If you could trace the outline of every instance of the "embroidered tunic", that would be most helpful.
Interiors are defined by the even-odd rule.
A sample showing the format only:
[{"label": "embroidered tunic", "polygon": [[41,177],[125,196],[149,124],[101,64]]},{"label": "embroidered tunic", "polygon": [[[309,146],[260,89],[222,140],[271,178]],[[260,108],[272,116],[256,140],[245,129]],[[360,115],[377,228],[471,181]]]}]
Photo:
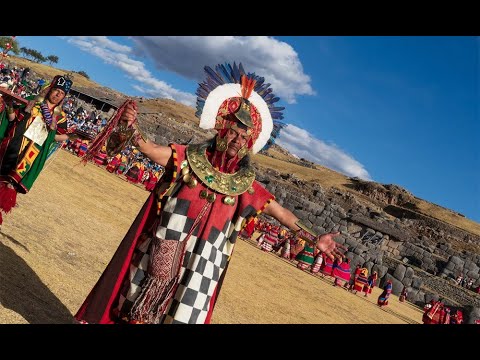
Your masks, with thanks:
[{"label": "embroidered tunic", "polygon": [[[32,109],[30,114],[23,112],[21,108],[16,110],[16,119],[11,122],[8,121],[6,111],[2,111],[3,104],[0,104],[0,180],[11,181],[16,184],[16,188],[17,192],[26,193],[28,192],[41,171],[49,154],[50,147],[55,143],[54,138],[56,134],[65,134],[67,129],[67,124],[65,114],[63,111],[56,117],[56,129],[52,129],[48,128],[48,133],[41,144],[37,143],[29,138],[25,136],[33,123],[38,124],[42,124],[46,127],[40,107],[40,103],[37,103]],[[40,118],[35,122],[36,117]]]}]

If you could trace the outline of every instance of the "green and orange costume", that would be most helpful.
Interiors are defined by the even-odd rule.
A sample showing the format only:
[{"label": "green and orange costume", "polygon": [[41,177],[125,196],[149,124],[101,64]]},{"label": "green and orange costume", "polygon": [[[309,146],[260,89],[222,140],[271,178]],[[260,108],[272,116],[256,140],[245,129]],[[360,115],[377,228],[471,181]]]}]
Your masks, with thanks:
[{"label": "green and orange costume", "polygon": [[[3,221],[1,211],[7,213],[16,205],[16,193],[26,194],[30,190],[43,168],[48,157],[50,148],[55,144],[55,134],[66,134],[67,130],[66,114],[62,111],[51,113],[43,99],[35,102],[30,111],[26,112],[26,108],[24,104],[14,107],[15,117],[14,121],[9,121],[5,102],[1,98],[0,103],[0,225]],[[46,138],[41,141],[31,139],[25,135],[34,122],[38,125],[43,124],[47,133]],[[55,82],[65,78],[56,76],[51,87],[63,88]]]}]

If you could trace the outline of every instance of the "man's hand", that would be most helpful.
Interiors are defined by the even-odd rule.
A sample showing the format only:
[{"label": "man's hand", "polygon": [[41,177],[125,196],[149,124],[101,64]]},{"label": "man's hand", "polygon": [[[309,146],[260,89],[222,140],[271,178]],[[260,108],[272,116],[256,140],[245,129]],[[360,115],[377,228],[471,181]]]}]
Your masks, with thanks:
[{"label": "man's hand", "polygon": [[68,133],[67,136],[68,134],[68,138],[70,141],[74,141],[79,138],[79,135],[75,133]]},{"label": "man's hand", "polygon": [[131,127],[137,120],[137,109],[138,109],[137,105],[134,101],[130,101],[126,106],[120,118],[120,122],[124,122],[128,124],[128,127]]},{"label": "man's hand", "polygon": [[348,249],[344,246],[335,242],[333,239],[334,237],[339,235],[341,232],[332,232],[334,233],[329,233],[319,236],[316,242],[316,248],[323,252],[333,260],[336,258],[344,258],[344,253],[340,249],[346,250]]}]

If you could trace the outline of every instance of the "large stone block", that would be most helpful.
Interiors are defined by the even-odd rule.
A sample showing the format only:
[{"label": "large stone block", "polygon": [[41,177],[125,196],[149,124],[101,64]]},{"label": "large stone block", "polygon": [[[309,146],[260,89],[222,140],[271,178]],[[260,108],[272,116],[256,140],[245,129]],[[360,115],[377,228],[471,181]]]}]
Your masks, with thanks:
[{"label": "large stone block", "polygon": [[407,256],[412,256],[416,253],[415,252],[413,249],[409,248],[407,248],[405,252],[404,250],[404,254]]},{"label": "large stone block", "polygon": [[346,243],[350,248],[354,249],[353,248],[357,247],[360,243],[354,239],[350,237],[349,237],[346,239]]},{"label": "large stone block", "polygon": [[365,262],[365,259],[361,256],[357,254],[354,254],[354,256],[351,262],[351,269],[353,269],[357,266],[355,265],[360,265],[362,268]]},{"label": "large stone block", "polygon": [[455,263],[454,263],[450,261],[449,261],[445,267],[445,269],[450,270],[448,271],[453,271],[455,268]]},{"label": "large stone block", "polygon": [[[408,288],[407,289],[407,301],[408,301],[415,304],[418,301],[419,297],[419,291],[418,289],[414,289],[410,287]],[[424,295],[422,292],[422,300],[423,302],[423,297]]]},{"label": "large stone block", "polygon": [[[303,221],[305,221],[305,223],[308,219],[309,212],[303,210],[295,209],[293,212],[295,216],[296,216]],[[311,226],[311,223],[310,225],[307,226]]]},{"label": "large stone block", "polygon": [[464,269],[469,270],[473,270],[473,271],[477,270],[478,272],[478,267],[473,261],[469,260],[467,260],[464,265]]},{"label": "large stone block", "polygon": [[308,220],[313,224],[315,224],[316,223],[317,217],[311,213],[308,216]]},{"label": "large stone block", "polygon": [[373,273],[372,272],[372,268],[374,265],[374,263],[370,261],[368,261],[364,264],[364,268],[365,266],[368,270],[369,274]]},{"label": "large stone block", "polygon": [[405,277],[411,278],[413,277],[415,272],[414,272],[413,268],[409,267],[408,266],[405,273]]},{"label": "large stone block", "polygon": [[448,260],[454,263],[455,265],[459,265],[458,266],[463,268],[463,267],[465,263],[466,262],[457,256],[450,256],[452,257]]},{"label": "large stone block", "polygon": [[480,275],[478,271],[469,271],[467,274],[468,277],[476,280],[480,278]]},{"label": "large stone block", "polygon": [[336,242],[343,245],[343,243],[344,245],[346,241],[346,237],[342,235],[338,235],[340,236],[336,236],[335,239]]},{"label": "large stone block", "polygon": [[388,270],[388,267],[383,265],[376,264],[372,266],[372,271],[376,271],[378,275],[379,280],[380,279],[384,277]]},{"label": "large stone block", "polygon": [[475,322],[475,320],[480,320],[480,307],[476,307],[468,306],[464,314],[466,324],[474,324]]},{"label": "large stone block", "polygon": [[398,264],[394,272],[393,276],[400,281],[402,281],[405,276],[406,271],[406,267],[404,265],[400,264]]},{"label": "large stone block", "polygon": [[423,280],[419,277],[417,276],[413,276],[411,285],[413,288],[420,289],[423,284]]},{"label": "large stone block", "polygon": [[392,282],[392,294],[399,296],[401,292],[402,291],[404,286],[401,281],[400,281],[396,278],[390,274],[387,273],[382,280],[382,288],[386,282],[386,281],[391,280]]},{"label": "large stone block", "polygon": [[429,292],[425,292],[425,303],[430,303],[430,302],[432,299],[436,301],[440,300],[439,299],[439,296],[440,295]]},{"label": "large stone block", "polygon": [[384,255],[380,254],[378,255],[372,260],[375,264],[380,265],[384,264],[383,263],[383,256]]},{"label": "large stone block", "polygon": [[365,252],[365,248],[361,245],[357,245],[359,246],[356,246],[354,250],[353,250],[355,254],[361,255],[362,254]]},{"label": "large stone block", "polygon": [[426,304],[425,301],[425,294],[422,290],[418,290],[417,294],[417,298],[414,303],[418,306],[422,307]]}]

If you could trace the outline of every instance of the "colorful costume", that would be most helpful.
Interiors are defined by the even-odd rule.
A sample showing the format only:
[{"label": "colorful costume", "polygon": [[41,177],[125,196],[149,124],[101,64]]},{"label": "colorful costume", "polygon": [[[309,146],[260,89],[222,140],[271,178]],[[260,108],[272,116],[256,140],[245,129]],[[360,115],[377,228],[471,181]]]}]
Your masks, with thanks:
[{"label": "colorful costume", "polygon": [[255,226],[257,219],[257,217],[251,217],[249,221],[248,220],[245,226],[245,232],[247,237],[250,238],[253,234],[255,230]]},{"label": "colorful costume", "polygon": [[[47,103],[37,98],[28,113],[24,104],[15,109],[15,119],[9,122],[5,104],[2,98],[0,102],[0,225],[2,221],[1,211],[9,212],[16,202],[16,193],[26,194],[31,188],[42,170],[54,144],[56,134],[67,134],[67,128],[66,114],[61,110],[61,105],[57,105],[53,115],[49,109]],[[62,76],[56,76],[53,81],[48,91],[54,88],[62,89],[67,93],[73,83]]]},{"label": "colorful costume", "polygon": [[356,292],[358,291],[367,293],[368,289],[368,269],[366,268],[361,268],[359,273],[355,280],[354,286],[353,290]]},{"label": "colorful costume", "polygon": [[380,307],[388,305],[388,300],[390,295],[392,291],[392,284],[391,280],[388,280],[385,285],[381,294],[378,298],[377,303]]},{"label": "colorful costume", "polygon": [[371,294],[376,284],[377,278],[378,280],[378,275],[376,271],[374,271],[368,278],[368,287],[365,292],[365,289],[364,288],[365,296],[367,296],[367,294]]},{"label": "colorful costume", "polygon": [[423,315],[422,320],[424,324],[450,324],[450,309],[444,305],[444,303],[440,301],[435,301],[433,299],[429,306],[425,306]]},{"label": "colorful costume", "polygon": [[138,183],[142,177],[143,176],[144,168],[143,163],[136,161],[125,174],[127,180],[133,183]]},{"label": "colorful costume", "polygon": [[334,284],[334,285],[338,286],[342,286],[343,283],[348,283],[348,282],[350,278],[350,264],[348,259],[345,259],[347,260],[337,263],[337,265],[333,270],[332,274],[335,279]]},{"label": "colorful costume", "polygon": [[278,234],[279,230],[277,226],[271,226],[269,230],[265,232],[263,242],[261,247],[263,251],[271,252],[278,242]]},{"label": "colorful costume", "polygon": [[[219,133],[213,142],[185,146],[171,143],[173,167],[168,166],[156,189],[149,197],[103,274],[75,316],[80,322],[99,323],[131,322],[136,323],[208,323],[210,319],[237,237],[246,218],[262,212],[274,196],[257,182],[253,170],[248,161],[240,162],[237,156],[226,159],[222,144],[225,126],[234,126],[230,123],[225,124],[226,116],[233,113],[240,120],[240,108],[245,107],[247,95],[237,82],[233,88],[228,86],[226,99],[217,92],[213,104],[209,102],[210,97],[200,102],[201,110],[200,126],[208,128],[202,120],[205,113],[213,117],[213,124]],[[253,122],[252,130],[254,134],[248,147],[255,152],[261,149],[267,141],[262,128],[268,124],[269,114],[264,112],[265,108],[258,113],[256,109],[263,104],[254,96],[246,109]],[[242,81],[242,86],[255,86],[256,75],[246,76],[242,68],[234,64],[231,77]],[[213,75],[210,67],[205,70],[218,82],[230,71],[219,65],[222,74]],[[208,84],[201,84],[202,91],[198,90],[199,97],[207,97],[211,84],[210,78]],[[241,93],[244,99],[234,98]]]},{"label": "colorful costume", "polygon": [[311,268],[314,262],[314,246],[310,245],[311,244],[306,244],[303,250],[297,255],[295,259],[298,261],[297,266],[299,268],[303,270],[306,270]]},{"label": "colorful costume", "polygon": [[148,191],[152,191],[155,187],[159,179],[159,175],[158,172],[152,170],[149,172],[149,176],[148,179],[145,184],[145,189]]},{"label": "colorful costume", "polygon": [[112,173],[117,170],[117,169],[121,162],[121,159],[122,155],[120,154],[118,154],[111,158],[111,159],[106,167],[106,170],[111,173]]},{"label": "colorful costume", "polygon": [[321,266],[323,262],[323,257],[321,252],[320,252],[316,255],[314,263],[311,270],[312,273],[318,273],[320,270]]},{"label": "colorful costume", "polygon": [[330,257],[326,256],[325,253],[322,253],[323,259],[321,267],[320,265],[320,270],[323,274],[328,276],[332,276],[334,262],[333,261]]}]

